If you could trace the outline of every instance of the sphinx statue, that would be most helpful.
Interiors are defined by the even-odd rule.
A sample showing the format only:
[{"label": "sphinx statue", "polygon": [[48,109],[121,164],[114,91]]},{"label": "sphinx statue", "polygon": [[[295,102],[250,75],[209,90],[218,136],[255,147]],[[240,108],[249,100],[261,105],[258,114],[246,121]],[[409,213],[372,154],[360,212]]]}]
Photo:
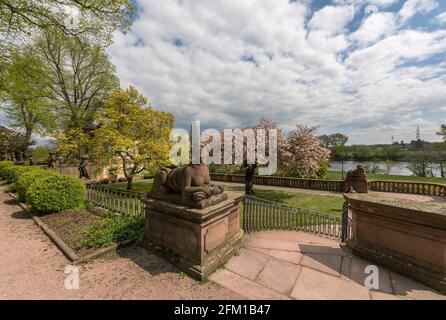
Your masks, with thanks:
[{"label": "sphinx statue", "polygon": [[190,164],[183,167],[178,167],[162,168],[155,176],[152,189],[148,197],[199,209],[203,209],[215,205],[228,199],[223,186],[211,184],[211,180],[209,174],[209,170],[206,164],[202,163],[198,164]]}]

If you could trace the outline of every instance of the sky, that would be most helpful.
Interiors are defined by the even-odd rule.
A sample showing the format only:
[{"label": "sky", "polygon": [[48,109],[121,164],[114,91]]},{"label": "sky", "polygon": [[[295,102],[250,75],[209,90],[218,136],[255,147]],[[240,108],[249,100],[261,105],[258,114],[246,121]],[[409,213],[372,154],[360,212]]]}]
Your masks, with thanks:
[{"label": "sky", "polygon": [[446,1],[440,0],[250,0],[214,0],[210,1],[188,0],[137,0],[138,16],[130,32],[125,35],[119,32],[114,33],[114,43],[108,50],[123,87],[134,85],[148,97],[154,107],[171,112],[176,116],[176,127],[189,128],[192,120],[200,120],[203,128],[236,128],[255,124],[262,116],[275,121],[287,132],[294,129],[296,124],[319,125],[318,134],[340,132],[350,136],[350,143],[390,143],[391,139],[409,141],[415,139],[416,127],[420,127],[422,139],[439,141],[435,133],[446,120]]}]

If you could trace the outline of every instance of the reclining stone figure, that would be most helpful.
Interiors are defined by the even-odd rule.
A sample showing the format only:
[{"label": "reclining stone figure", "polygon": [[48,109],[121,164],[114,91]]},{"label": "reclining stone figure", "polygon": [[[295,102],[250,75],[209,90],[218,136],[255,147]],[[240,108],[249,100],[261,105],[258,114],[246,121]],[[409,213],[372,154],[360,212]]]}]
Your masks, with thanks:
[{"label": "reclining stone figure", "polygon": [[203,163],[199,164],[190,164],[184,167],[162,168],[155,176],[152,190],[149,194],[149,197],[179,204],[195,208],[202,209],[215,205],[228,199],[223,186],[211,184],[208,167]]}]

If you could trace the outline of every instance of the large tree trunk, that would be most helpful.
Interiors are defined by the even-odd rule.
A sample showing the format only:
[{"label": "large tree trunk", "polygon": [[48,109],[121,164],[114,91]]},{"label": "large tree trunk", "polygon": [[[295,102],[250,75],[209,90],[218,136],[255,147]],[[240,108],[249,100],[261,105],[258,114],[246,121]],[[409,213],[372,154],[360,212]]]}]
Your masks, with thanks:
[{"label": "large tree trunk", "polygon": [[245,178],[245,192],[247,195],[251,195],[254,194],[253,185],[253,179],[257,165],[249,165],[246,167]]}]

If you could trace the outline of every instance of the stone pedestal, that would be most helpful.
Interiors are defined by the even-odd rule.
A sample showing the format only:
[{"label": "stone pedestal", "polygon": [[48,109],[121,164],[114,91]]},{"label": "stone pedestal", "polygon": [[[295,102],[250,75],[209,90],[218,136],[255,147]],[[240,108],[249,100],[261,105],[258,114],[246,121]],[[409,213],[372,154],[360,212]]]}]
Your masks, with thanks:
[{"label": "stone pedestal", "polygon": [[446,292],[446,217],[445,204],[403,200],[374,193],[372,194],[348,194],[344,195],[352,210],[352,218],[353,236],[349,243],[354,254],[375,262],[397,272],[408,276],[440,291]]},{"label": "stone pedestal", "polygon": [[205,209],[195,209],[176,204],[148,198],[142,200],[146,205],[144,246],[151,251],[165,258],[196,279],[201,280],[226,262],[232,255],[242,240],[243,232],[240,228],[240,205],[244,196],[240,193],[228,192],[228,200]]}]

